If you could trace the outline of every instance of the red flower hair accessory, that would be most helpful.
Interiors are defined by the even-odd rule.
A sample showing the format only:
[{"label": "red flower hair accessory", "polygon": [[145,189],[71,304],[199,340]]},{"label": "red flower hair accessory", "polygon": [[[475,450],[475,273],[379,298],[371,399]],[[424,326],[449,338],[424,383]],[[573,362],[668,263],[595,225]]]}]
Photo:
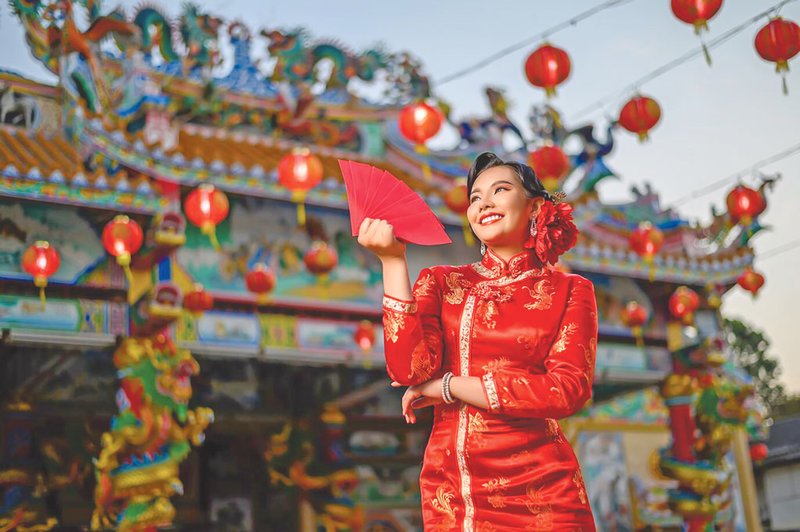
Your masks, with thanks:
[{"label": "red flower hair accessory", "polygon": [[544,201],[535,220],[535,230],[524,246],[528,249],[534,249],[536,254],[543,264],[556,264],[560,255],[572,248],[577,242],[578,229],[573,221],[572,215],[573,207],[567,203],[558,203],[554,201]]}]

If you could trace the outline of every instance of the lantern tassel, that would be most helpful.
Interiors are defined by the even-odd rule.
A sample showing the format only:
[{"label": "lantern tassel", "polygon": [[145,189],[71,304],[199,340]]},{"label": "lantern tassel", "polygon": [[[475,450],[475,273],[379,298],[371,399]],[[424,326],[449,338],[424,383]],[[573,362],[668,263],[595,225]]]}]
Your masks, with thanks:
[{"label": "lantern tassel", "polygon": [[462,218],[462,227],[465,244],[469,247],[473,247],[475,243],[474,238],[471,231],[468,220],[465,215]]},{"label": "lantern tassel", "polygon": [[201,228],[201,232],[209,237],[210,240],[213,247],[216,251],[220,251],[221,247],[217,238],[215,230],[215,226],[211,223],[206,223]]},{"label": "lantern tassel", "polygon": [[46,302],[45,289],[48,283],[47,277],[37,275],[34,278],[34,283],[39,289],[39,293],[42,311],[46,310]]},{"label": "lantern tassel", "polygon": [[639,348],[643,348],[644,346],[643,338],[642,329],[640,326],[636,326],[632,328],[632,331],[636,342],[636,346]]},{"label": "lantern tassel", "polygon": [[784,95],[788,97],[788,85],[785,71],[782,71],[781,75],[782,81],[782,90]]},{"label": "lantern tassel", "polygon": [[122,268],[128,282],[129,287],[133,285],[133,281],[134,283],[132,272],[130,268],[131,256],[127,253],[121,253],[117,258],[117,262]]},{"label": "lantern tassel", "polygon": [[654,262],[654,257],[650,255],[644,257],[644,261],[648,266],[648,281],[653,282],[655,278],[655,270],[656,270]]},{"label": "lantern tassel", "polygon": [[422,168],[423,176],[426,182],[430,182],[432,178],[432,171],[428,161],[428,156],[430,152],[426,145],[422,144],[418,144],[414,146],[414,151],[422,157]]},{"label": "lantern tassel", "polygon": [[299,227],[304,227],[306,224],[306,211],[304,203],[306,194],[306,192],[302,190],[297,190],[292,193],[292,201],[297,204],[297,218]]}]

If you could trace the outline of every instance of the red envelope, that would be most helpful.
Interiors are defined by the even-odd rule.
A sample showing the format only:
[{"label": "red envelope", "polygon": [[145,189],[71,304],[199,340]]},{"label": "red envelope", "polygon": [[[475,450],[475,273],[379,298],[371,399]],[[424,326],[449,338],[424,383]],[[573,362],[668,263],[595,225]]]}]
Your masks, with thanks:
[{"label": "red envelope", "polygon": [[345,183],[349,206],[352,235],[357,237],[358,229],[365,218],[384,219],[394,227],[395,236],[402,241],[422,245],[438,245],[451,243],[443,225],[422,198],[407,185],[388,172],[366,164],[347,160],[338,160]]}]

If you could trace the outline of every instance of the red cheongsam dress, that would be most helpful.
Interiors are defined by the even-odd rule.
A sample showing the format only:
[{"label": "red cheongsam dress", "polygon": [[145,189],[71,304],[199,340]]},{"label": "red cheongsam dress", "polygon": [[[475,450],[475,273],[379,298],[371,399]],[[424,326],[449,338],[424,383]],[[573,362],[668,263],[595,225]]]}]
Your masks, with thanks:
[{"label": "red cheongsam dress", "polygon": [[507,263],[489,251],[479,263],[463,266],[440,266],[423,269],[413,288],[413,302],[384,297],[385,352],[389,377],[405,385],[419,384],[450,371],[457,376],[475,376],[481,379],[489,409],[482,409],[462,403],[435,405],[433,428],[425,452],[420,481],[423,519],[426,531],[595,531],[594,523],[579,464],[557,421],[576,412],[590,399],[597,342],[597,316],[593,284],[581,276],[544,268],[533,252],[524,250]]}]

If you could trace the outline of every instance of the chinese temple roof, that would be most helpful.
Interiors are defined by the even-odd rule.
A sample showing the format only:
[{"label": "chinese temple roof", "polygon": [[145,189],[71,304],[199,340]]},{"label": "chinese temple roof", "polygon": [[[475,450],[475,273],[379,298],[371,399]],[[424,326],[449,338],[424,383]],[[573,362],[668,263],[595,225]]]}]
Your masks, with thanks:
[{"label": "chinese temple roof", "polygon": [[[398,130],[396,116],[404,104],[432,95],[420,62],[406,52],[392,53],[379,46],[356,52],[338,42],[315,39],[305,30],[251,29],[239,21],[226,22],[187,4],[175,21],[151,6],[141,6],[121,23],[118,15],[91,14],[94,33],[72,35],[82,52],[67,54],[58,71],[59,49],[50,48],[43,36],[60,22],[46,16],[53,2],[41,2],[28,9],[18,9],[32,54],[62,80],[55,88],[0,71],[3,116],[10,116],[0,128],[0,193],[36,199],[55,199],[93,207],[156,213],[165,205],[157,182],[175,182],[188,186],[208,181],[231,193],[286,200],[292,195],[277,182],[276,167],[281,157],[295,147],[308,146],[322,160],[325,180],[307,195],[307,203],[346,210],[346,195],[337,164],[339,158],[358,160],[384,168],[420,192],[445,223],[461,227],[461,218],[445,208],[442,196],[462,177],[478,152],[491,150],[508,159],[527,160],[528,150],[546,144],[567,146],[567,139],[579,139],[581,147],[569,156],[569,171],[558,185],[568,189],[581,235],[577,246],[563,257],[574,269],[679,283],[731,285],[754,257],[748,241],[762,227],[756,223],[747,229],[731,224],[725,213],[715,214],[709,225],[692,224],[670,209],[662,208],[653,190],[635,191],[633,200],[620,205],[600,202],[597,187],[614,173],[603,161],[615,146],[612,127],[598,136],[590,123],[567,128],[557,110],[547,104],[531,109],[531,138],[506,115],[507,104],[500,89],[485,88],[490,114],[455,118],[446,102],[437,102],[448,123],[461,134],[459,144],[447,150],[427,150],[410,144]],[[650,222],[664,232],[664,247],[650,266],[629,249],[628,238],[642,220]],[[254,43],[265,42],[272,64],[270,71],[252,57]],[[117,37],[115,50],[92,41],[98,31]],[[507,151],[501,139],[508,134],[520,138],[523,148]],[[223,68],[221,46],[231,46],[227,68]],[[369,97],[353,87],[372,86]],[[98,82],[100,65],[110,80]],[[326,76],[319,67],[324,58],[329,66]],[[429,179],[422,179],[424,167],[431,170]]]}]

